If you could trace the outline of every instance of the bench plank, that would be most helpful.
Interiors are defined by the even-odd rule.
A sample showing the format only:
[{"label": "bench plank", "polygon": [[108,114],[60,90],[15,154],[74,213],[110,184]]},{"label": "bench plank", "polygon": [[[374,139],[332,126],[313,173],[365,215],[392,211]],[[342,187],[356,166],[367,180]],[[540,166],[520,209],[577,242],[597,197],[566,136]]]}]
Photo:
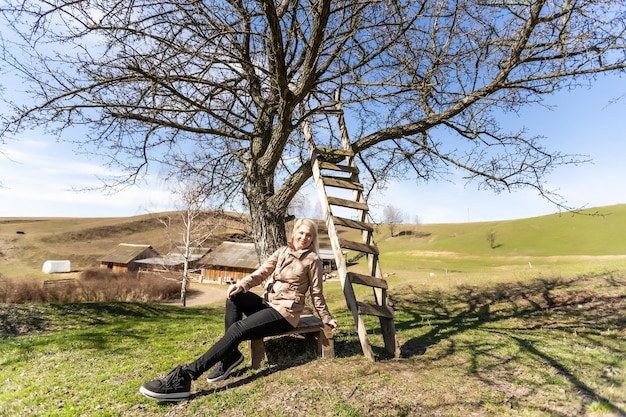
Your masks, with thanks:
[{"label": "bench plank", "polygon": [[[283,336],[295,334],[303,334],[307,336],[315,337],[317,344],[317,355],[326,358],[334,358],[334,343],[332,331],[328,327],[324,325],[320,319],[314,316],[302,316],[299,321],[298,325],[295,329],[282,333],[276,336]],[[255,339],[249,341],[249,345],[252,364],[252,369],[259,369],[261,365],[267,358],[263,339]]]}]

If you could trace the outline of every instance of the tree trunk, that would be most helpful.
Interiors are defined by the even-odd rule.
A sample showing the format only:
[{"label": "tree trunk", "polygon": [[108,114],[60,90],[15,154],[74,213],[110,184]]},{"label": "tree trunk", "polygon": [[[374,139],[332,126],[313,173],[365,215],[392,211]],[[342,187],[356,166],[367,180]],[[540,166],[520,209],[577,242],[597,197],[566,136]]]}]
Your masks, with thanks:
[{"label": "tree trunk", "polygon": [[285,228],[285,209],[273,207],[265,201],[255,202],[249,200],[250,212],[252,219],[252,233],[257,253],[261,262],[268,258],[275,250],[287,243]]},{"label": "tree trunk", "polygon": [[183,275],[183,279],[181,285],[181,304],[184,308],[186,305],[186,301],[187,283],[188,279],[186,271]]},{"label": "tree trunk", "polygon": [[285,222],[286,204],[276,204],[277,197],[274,193],[273,184],[273,175],[249,175],[245,190],[251,217],[252,235],[260,263],[266,259],[277,249],[286,243]]},{"label": "tree trunk", "polygon": [[181,285],[181,304],[184,308],[186,305],[186,301],[187,289],[189,278],[189,246],[187,242],[186,244],[184,259],[183,277]]},{"label": "tree trunk", "polygon": [[184,260],[183,277],[181,285],[181,303],[184,308],[186,305],[186,299],[188,282],[189,272],[189,262],[190,256],[191,234],[197,212],[196,208],[198,204],[197,194],[188,194],[186,208],[183,219],[185,227],[184,236],[184,243],[185,247],[183,256]]}]

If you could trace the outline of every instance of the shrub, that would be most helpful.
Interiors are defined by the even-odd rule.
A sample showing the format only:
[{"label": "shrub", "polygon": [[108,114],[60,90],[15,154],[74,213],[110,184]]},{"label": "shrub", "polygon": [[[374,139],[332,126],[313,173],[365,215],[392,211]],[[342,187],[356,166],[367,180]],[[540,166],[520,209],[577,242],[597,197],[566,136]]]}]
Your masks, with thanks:
[{"label": "shrub", "polygon": [[24,278],[19,280],[10,279],[0,282],[0,301],[4,303],[37,303],[46,301],[41,281],[35,278]]},{"label": "shrub", "polygon": [[180,293],[180,282],[165,279],[157,274],[142,274],[139,276],[134,273],[127,273],[117,274],[105,269],[90,269],[81,273],[80,280],[86,298],[90,301],[141,301],[145,302],[156,301],[161,301],[172,297]]},{"label": "shrub", "polygon": [[89,269],[81,273],[78,280],[64,280],[61,285],[49,286],[44,286],[39,279],[26,278],[0,281],[0,302],[5,303],[81,302],[99,301],[103,302],[124,301],[157,302],[179,296],[181,283],[175,280],[165,279],[157,274],[143,274],[139,277],[133,273],[116,274],[104,269]]}]

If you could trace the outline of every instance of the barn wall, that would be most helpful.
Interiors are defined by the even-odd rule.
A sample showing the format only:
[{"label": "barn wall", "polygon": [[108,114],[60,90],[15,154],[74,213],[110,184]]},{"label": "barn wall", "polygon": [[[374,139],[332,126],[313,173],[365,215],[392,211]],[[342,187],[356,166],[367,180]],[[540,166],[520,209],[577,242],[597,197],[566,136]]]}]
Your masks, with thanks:
[{"label": "barn wall", "polygon": [[229,282],[235,282],[243,278],[254,271],[249,269],[226,267],[215,267],[213,268],[203,268],[201,273],[201,277],[202,281],[210,281],[219,283],[224,284]]},{"label": "barn wall", "polygon": [[128,265],[124,264],[102,262],[100,265],[101,270],[102,269],[109,269],[114,273],[123,273],[128,272]]}]

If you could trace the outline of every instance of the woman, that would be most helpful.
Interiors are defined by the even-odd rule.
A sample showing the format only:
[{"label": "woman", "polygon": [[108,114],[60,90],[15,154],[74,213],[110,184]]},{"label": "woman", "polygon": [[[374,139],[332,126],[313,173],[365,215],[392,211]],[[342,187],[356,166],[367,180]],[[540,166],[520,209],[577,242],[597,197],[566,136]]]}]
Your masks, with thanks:
[{"label": "woman", "polygon": [[[299,219],[295,222],[290,243],[278,250],[254,272],[229,287],[226,294],[225,325],[226,330],[224,336],[202,356],[192,363],[177,367],[164,378],[146,382],[140,387],[140,392],[149,398],[164,401],[179,401],[190,397],[191,380],[196,380],[205,372],[214,366],[207,379],[208,382],[216,382],[227,378],[235,367],[243,361],[243,355],[238,349],[239,342],[281,334],[296,327],[304,307],[305,294],[308,290],[312,297],[313,303],[323,322],[334,330],[338,329],[338,323],[329,313],[322,291],[323,264],[317,253],[317,225],[310,219]],[[263,297],[249,291],[253,287],[260,284],[271,277]]]}]

